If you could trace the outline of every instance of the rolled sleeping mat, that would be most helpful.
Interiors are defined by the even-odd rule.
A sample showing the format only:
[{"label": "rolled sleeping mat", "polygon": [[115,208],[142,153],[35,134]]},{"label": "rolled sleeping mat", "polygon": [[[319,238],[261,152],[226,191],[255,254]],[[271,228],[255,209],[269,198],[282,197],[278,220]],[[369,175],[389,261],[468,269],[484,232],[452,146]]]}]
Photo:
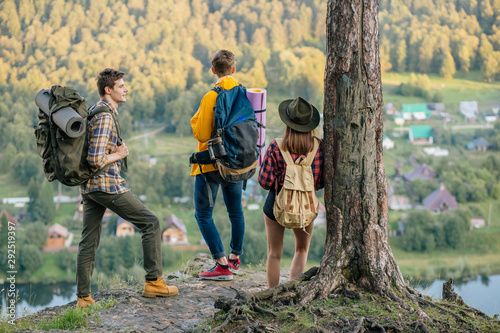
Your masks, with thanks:
[{"label": "rolled sleeping mat", "polygon": [[[85,119],[80,116],[74,109],[69,107],[66,107],[56,111],[52,118],[55,124],[67,135],[72,138],[76,138],[79,137],[85,133],[86,127]],[[45,113],[48,116],[50,116],[49,99],[50,94],[50,90],[43,89],[36,95],[35,99],[35,103],[41,111]]]},{"label": "rolled sleeping mat", "polygon": [[259,148],[259,161],[258,165],[260,166],[263,161],[265,151],[262,150],[265,146],[265,136],[266,114],[266,104],[267,90],[260,88],[248,88],[246,93],[247,97],[250,102],[255,113],[256,119],[259,124],[258,130],[259,134],[259,138],[257,144]]}]

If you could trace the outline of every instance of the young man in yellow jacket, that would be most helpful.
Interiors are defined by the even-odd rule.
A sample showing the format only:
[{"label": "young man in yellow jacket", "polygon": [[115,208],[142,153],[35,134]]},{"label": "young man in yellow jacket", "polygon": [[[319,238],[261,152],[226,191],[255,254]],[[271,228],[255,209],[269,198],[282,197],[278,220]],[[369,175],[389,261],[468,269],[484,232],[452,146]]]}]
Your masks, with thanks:
[{"label": "young man in yellow jacket", "polygon": [[[237,274],[240,266],[239,256],[243,253],[243,242],[245,227],[244,216],[241,202],[243,181],[229,182],[223,180],[216,167],[211,164],[202,165],[194,164],[190,174],[195,177],[195,188],[194,193],[195,215],[198,225],[216,263],[212,269],[199,274],[200,278],[212,280],[232,280],[233,273]],[[191,124],[194,136],[198,142],[198,152],[207,150],[207,141],[211,139],[214,131],[214,110],[218,93],[211,90],[202,99],[198,110],[191,120]],[[235,72],[235,58],[232,52],[225,50],[218,50],[212,58],[212,71],[218,79],[215,85],[225,90],[231,89],[239,84],[232,76]],[[228,259],[219,234],[212,217],[213,208],[210,203],[215,201],[220,184],[231,224],[231,233],[230,254]],[[212,202],[208,197],[212,195]]]}]

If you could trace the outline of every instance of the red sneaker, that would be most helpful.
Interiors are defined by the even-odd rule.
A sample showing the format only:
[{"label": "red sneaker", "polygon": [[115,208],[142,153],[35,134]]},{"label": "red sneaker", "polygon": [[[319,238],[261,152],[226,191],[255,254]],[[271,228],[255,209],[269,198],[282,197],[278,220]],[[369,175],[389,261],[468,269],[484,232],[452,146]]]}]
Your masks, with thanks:
[{"label": "red sneaker", "polygon": [[237,274],[239,273],[240,265],[240,261],[237,257],[237,259],[228,259],[228,264],[229,268],[228,268],[233,274]]},{"label": "red sneaker", "polygon": [[199,277],[203,279],[212,280],[224,281],[228,281],[233,279],[233,275],[231,271],[227,268],[225,269],[220,266],[219,263],[215,263],[217,264],[211,269],[207,271],[199,273]]}]

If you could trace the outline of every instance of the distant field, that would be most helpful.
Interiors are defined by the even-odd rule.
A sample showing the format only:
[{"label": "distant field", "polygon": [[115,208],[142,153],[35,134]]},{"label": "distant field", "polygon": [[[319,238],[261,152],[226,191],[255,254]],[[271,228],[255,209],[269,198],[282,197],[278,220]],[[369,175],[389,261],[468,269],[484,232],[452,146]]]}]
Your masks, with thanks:
[{"label": "distant field", "polygon": [[[182,138],[174,134],[161,131],[162,132],[135,140],[126,141],[127,139],[124,140],[131,151],[131,158],[135,158],[140,155],[147,154],[151,155],[153,157],[187,157],[196,150],[197,144],[196,140],[191,135],[182,137]],[[139,135],[142,133],[135,133],[135,135]],[[153,128],[148,130],[151,131],[155,129]]]},{"label": "distant field", "polygon": [[[441,90],[443,97],[443,103],[445,103],[448,111],[458,111],[458,106],[460,101],[474,100],[478,102],[479,108],[485,108],[500,102],[500,82],[488,83],[483,82],[479,72],[473,72],[469,73],[457,73],[454,79],[450,80],[445,80],[440,76],[433,74],[427,74],[431,81],[431,89],[434,91]],[[422,103],[429,102],[419,97],[406,97],[395,93],[400,84],[409,82],[410,73],[384,73],[382,76],[384,99],[384,103],[393,103],[399,108],[401,104],[410,103]]]},{"label": "distant field", "polygon": [[[11,197],[22,197],[27,196],[26,193],[26,187],[22,186],[17,182],[8,174],[1,174],[0,177],[0,198]],[[41,162],[40,165],[41,167]]]}]

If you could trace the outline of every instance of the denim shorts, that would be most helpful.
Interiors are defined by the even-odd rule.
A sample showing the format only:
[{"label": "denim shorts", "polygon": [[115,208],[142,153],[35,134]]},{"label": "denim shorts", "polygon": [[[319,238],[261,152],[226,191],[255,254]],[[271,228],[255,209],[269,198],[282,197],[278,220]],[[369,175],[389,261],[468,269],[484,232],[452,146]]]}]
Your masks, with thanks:
[{"label": "denim shorts", "polygon": [[[269,218],[274,221],[276,221],[276,219],[273,212],[273,207],[275,202],[276,194],[276,190],[273,186],[269,191],[264,204],[263,211],[265,215]],[[278,188],[278,194],[281,189],[282,188]]]}]

